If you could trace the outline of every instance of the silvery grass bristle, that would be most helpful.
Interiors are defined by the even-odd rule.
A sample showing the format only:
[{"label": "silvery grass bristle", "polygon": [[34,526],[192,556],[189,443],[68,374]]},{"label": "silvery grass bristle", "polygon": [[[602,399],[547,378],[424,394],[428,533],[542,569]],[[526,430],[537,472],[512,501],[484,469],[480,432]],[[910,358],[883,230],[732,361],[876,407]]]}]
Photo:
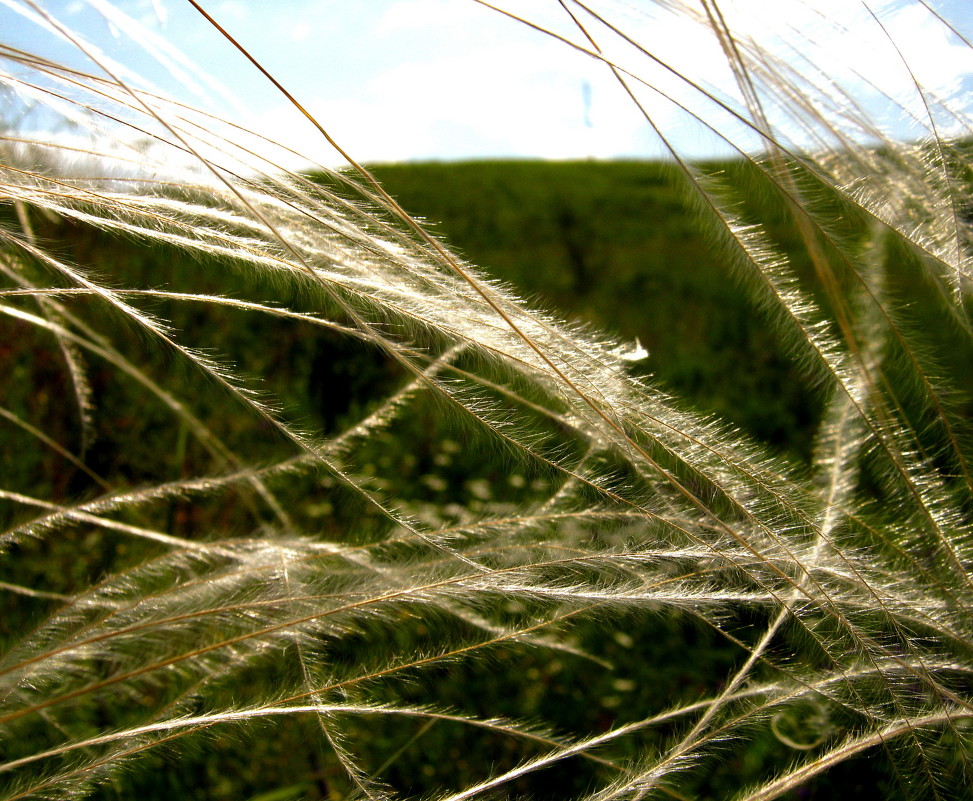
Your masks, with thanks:
[{"label": "silvery grass bristle", "polygon": [[[729,0],[506,4],[493,11],[588,58],[592,74],[609,75],[661,144],[700,230],[825,401],[811,465],[794,465],[630,370],[645,350],[538,313],[429,235],[363,169],[318,170],[320,181],[283,169],[292,156],[252,131],[167,99],[73,31],[54,4],[9,0],[24,21],[84,54],[85,68],[3,45],[2,332],[3,530],[0,536],[5,649],[0,664],[0,799],[124,797],[143,775],[193,765],[187,793],[251,793],[278,781],[279,797],[542,797],[553,775],[578,774],[572,793],[588,800],[705,797],[706,777],[759,750],[767,764],[730,792],[752,801],[810,793],[863,756],[882,761],[882,797],[967,799],[973,776],[970,735],[973,652],[970,435],[938,338],[912,317],[909,285],[921,286],[952,341],[969,346],[969,121],[962,88],[929,84],[901,21],[938,32],[956,53],[971,35],[940,3],[779,3],[766,8]],[[671,700],[640,691],[625,721],[568,732],[488,702],[537,696],[565,664],[611,669],[593,627],[644,636],[678,618],[719,633],[738,655],[692,698]],[[222,340],[234,318],[349,343],[383,360],[398,380],[342,428],[316,427],[271,392],[281,360]],[[487,489],[439,508],[397,468],[432,414],[455,441],[532,478],[529,492],[494,498]],[[750,186],[790,220],[802,243],[803,278],[730,179],[687,158],[668,126],[693,124],[752,170]],[[190,82],[207,85],[170,43],[143,37],[120,8],[92,0],[89,7]],[[694,52],[670,53],[652,37],[662,18],[693,30],[726,58],[726,80]],[[164,251],[181,279],[143,274],[106,248],[69,250],[53,238],[117,243],[117,254]],[[93,457],[100,438],[122,443],[134,417],[151,436],[123,471]],[[213,774],[257,760],[230,791],[212,790]],[[651,688],[655,664],[615,680]],[[119,395],[108,420],[98,402],[109,386]],[[571,703],[597,709],[580,679]],[[465,744],[450,751],[437,729]],[[888,132],[906,120],[908,137]]]}]

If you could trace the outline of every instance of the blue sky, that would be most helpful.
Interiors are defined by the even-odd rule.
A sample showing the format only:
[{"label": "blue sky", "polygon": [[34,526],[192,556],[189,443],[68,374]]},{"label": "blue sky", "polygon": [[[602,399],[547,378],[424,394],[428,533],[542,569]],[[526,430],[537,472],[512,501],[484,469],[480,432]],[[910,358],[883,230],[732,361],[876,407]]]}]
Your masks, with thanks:
[{"label": "blue sky", "polygon": [[[654,134],[606,67],[558,42],[470,0],[201,0],[202,4],[275,75],[358,161],[378,161],[507,157],[572,158],[654,157],[663,152]],[[109,57],[145,75],[166,92],[181,92],[187,101],[233,117],[327,164],[337,158],[308,123],[183,0],[123,0],[114,4],[146,28],[134,47],[120,18],[113,22],[102,0],[50,0],[39,5],[86,37]],[[892,44],[903,50],[923,86],[954,98],[969,111],[973,92],[973,52],[920,6],[897,1],[869,2],[888,30],[877,35],[867,8],[853,0],[724,0],[720,5],[740,21],[741,29],[770,42],[763,28],[774,10],[791,7],[785,22],[815,42],[840,52],[847,82],[858,83],[876,118],[882,119],[881,82],[895,78],[896,99],[912,109],[919,123],[898,111],[883,121],[906,136],[921,133],[921,96],[913,91]],[[625,26],[663,58],[677,64],[732,101],[737,91],[714,38],[665,11],[647,11],[654,3],[614,3]],[[651,114],[687,154],[725,153],[726,147],[654,93],[646,92],[643,100]],[[25,5],[19,0],[0,0],[0,29],[5,40],[80,64],[85,61],[68,47],[38,33],[28,20],[11,9]],[[198,64],[214,83],[191,86],[200,73],[186,72],[173,79],[142,52],[154,32]],[[554,0],[512,0],[504,5],[579,42],[577,31]],[[648,68],[645,58],[618,44],[612,56],[631,63],[665,92],[687,93],[663,70]],[[966,0],[943,0],[933,5],[969,37],[973,35],[973,4]],[[705,112],[721,130],[733,129],[734,122],[711,109]],[[806,70],[801,52],[780,51],[797,71]],[[731,132],[745,141],[746,131]]]}]

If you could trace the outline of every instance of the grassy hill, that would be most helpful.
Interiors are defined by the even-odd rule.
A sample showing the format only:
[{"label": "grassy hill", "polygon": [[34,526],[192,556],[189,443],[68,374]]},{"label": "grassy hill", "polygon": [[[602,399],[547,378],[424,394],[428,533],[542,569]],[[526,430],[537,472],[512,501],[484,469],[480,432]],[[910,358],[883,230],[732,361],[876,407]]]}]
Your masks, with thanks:
[{"label": "grassy hill", "polygon": [[[635,369],[650,374],[699,409],[713,411],[774,447],[805,458],[820,405],[812,394],[797,391],[800,374],[782,350],[780,339],[734,279],[717,247],[705,237],[670,167],[660,163],[642,162],[509,162],[391,165],[375,167],[375,175],[409,212],[419,216],[467,259],[508,284],[537,305],[632,340],[637,337],[651,355]],[[794,233],[781,218],[775,233],[801,259]],[[709,164],[710,171],[741,170],[737,164]]]},{"label": "grassy hill", "polygon": [[[500,163],[381,165],[374,170],[382,184],[412,213],[422,218],[460,254],[540,307],[642,343],[650,355],[632,365],[694,406],[715,413],[797,462],[807,459],[824,402],[810,376],[788,356],[780,336],[728,269],[726,253],[703,236],[683,192],[665,164],[637,163]],[[709,678],[739,664],[741,652],[690,616],[672,612],[661,621],[621,616],[608,629],[596,622],[577,627],[575,635],[582,648],[605,656],[639,681],[620,680],[606,665],[568,659],[551,661],[512,647],[498,649],[495,662],[533,682],[514,695],[490,673],[453,665],[425,673],[422,686],[448,704],[513,717],[540,717],[566,731],[599,731],[628,722],[629,708],[658,708],[699,697]],[[258,388],[279,399],[289,414],[326,433],[343,429],[403,382],[403,374],[387,356],[327,331],[314,331],[271,316],[159,298],[154,310],[178,330],[209,332],[224,356],[246,375],[274,377]],[[419,404],[394,443],[380,433],[360,450],[361,475],[395,477],[413,500],[441,510],[461,500],[466,511],[485,514],[529,495],[531,478],[505,455],[465,449],[451,438],[438,407]],[[117,380],[118,370],[88,356],[91,386],[99,413],[79,450],[92,470],[115,486],[207,474],[211,457],[183,429],[174,433],[167,408],[136,382]],[[121,240],[85,227],[38,218],[36,234],[58,253],[84,266],[111,264],[113,284],[213,293],[260,302],[265,288],[218,258],[190,258],[164,246]],[[214,756],[189,757],[187,771],[159,782],[151,770],[101,792],[106,796],[233,797],[244,786],[301,795],[308,787],[288,784],[289,760],[305,759],[287,744],[306,738],[305,723],[283,725],[272,740],[256,738],[252,764],[243,765],[217,748]],[[53,574],[67,594],[147,558],[146,545],[103,533],[26,543],[0,580],[49,586]],[[387,772],[419,794],[442,786],[448,771],[469,783],[462,754],[477,748],[476,737],[458,748],[457,729],[441,723],[413,748],[411,727],[353,722],[347,727],[373,769],[391,753],[405,754]],[[258,464],[272,448],[228,411],[219,389],[198,386],[189,375],[170,375],[170,360],[137,337],[119,338],[125,357],[194,398],[194,408],[232,448]],[[9,374],[23,391],[9,400],[28,420],[53,417],[63,391],[63,368],[42,333],[5,319],[0,337],[35,358],[12,362]],[[24,454],[7,476],[9,486],[59,500],[86,498],[96,490],[91,478],[50,451],[29,446],[29,435],[5,427],[7,452]],[[354,530],[362,543],[382,527],[381,515],[358,499],[343,505],[339,486],[328,485],[328,503],[311,503],[302,495],[303,485],[282,481],[276,488],[296,524],[329,535]],[[703,164],[706,173],[732,177],[743,214],[760,211],[776,244],[793,255],[798,274],[810,282],[811,271],[796,233],[750,173],[738,164]],[[718,798],[790,757],[781,740],[763,736],[698,781],[699,798]],[[150,521],[161,530],[206,537],[210,529],[246,531],[249,511],[219,499],[197,504],[176,500]],[[50,608],[42,599],[7,595],[0,619],[0,635],[15,637]],[[580,790],[591,777],[590,766],[545,778],[549,798]],[[817,787],[828,798],[830,782],[853,784],[869,771],[868,765],[851,759]],[[912,293],[916,321],[924,319],[923,289],[903,269],[891,291]],[[834,211],[849,240],[864,239],[862,222]],[[46,430],[57,440],[71,443],[77,421],[63,418],[64,431],[48,423]],[[361,658],[354,638],[331,654],[351,665]],[[301,311],[301,291],[290,287],[274,301]],[[423,695],[406,681],[389,689],[389,699]],[[311,765],[325,786],[340,771],[332,765]],[[502,765],[513,758],[500,739],[490,761]],[[955,348],[950,356],[960,365],[970,353]],[[36,513],[18,508],[12,519],[22,521]],[[930,335],[948,339],[950,332],[936,328]],[[523,787],[536,795],[540,784]]]}]

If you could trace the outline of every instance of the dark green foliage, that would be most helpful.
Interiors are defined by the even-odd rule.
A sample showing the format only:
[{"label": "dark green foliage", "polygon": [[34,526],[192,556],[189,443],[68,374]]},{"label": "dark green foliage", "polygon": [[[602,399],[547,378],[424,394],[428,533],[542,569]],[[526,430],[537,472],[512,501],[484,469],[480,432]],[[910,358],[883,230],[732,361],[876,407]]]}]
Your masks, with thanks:
[{"label": "dark green foliage", "polygon": [[[60,119],[86,143],[1,140],[0,357],[15,383],[0,390],[0,445],[11,468],[0,475],[0,798],[5,800],[145,797],[392,800],[403,795],[453,801],[492,797],[595,800],[828,798],[859,787],[892,799],[960,801],[973,780],[970,744],[973,598],[969,410],[970,370],[967,149],[932,126],[929,145],[898,142],[854,114],[858,81],[807,80],[750,37],[734,38],[716,1],[669,5],[721,47],[740,97],[689,78],[685,110],[742,154],[739,162],[687,163],[651,117],[671,163],[466,164],[377,168],[381,182],[469,260],[455,258],[362,170],[303,178],[234,145],[244,132],[115,80],[80,73],[12,49],[0,55],[19,76],[8,88]],[[578,0],[558,5],[603,70],[601,43],[622,30]],[[653,54],[634,72],[607,66],[639,108],[659,78]],[[770,106],[790,116],[786,137],[765,116]],[[63,34],[30,0],[24,1],[41,28]],[[959,110],[922,95],[925,112]],[[813,152],[795,147],[794,131],[817,143]]]},{"label": "dark green foliage", "polygon": [[[624,339],[639,338],[651,354],[642,368],[695,404],[722,414],[795,458],[806,459],[821,413],[817,399],[745,292],[726,275],[719,258],[695,232],[696,222],[680,201],[666,166],[650,163],[499,163],[382,166],[374,171],[402,204],[437,224],[433,228],[473,262],[490,265],[498,279],[553,310],[613,329]],[[604,731],[703,697],[712,678],[739,666],[743,653],[707,626],[679,614],[578,623],[570,638],[604,664],[569,655],[557,658],[510,646],[496,647],[484,662],[446,666],[385,690],[390,700],[421,702],[432,693],[441,705],[476,715],[545,720],[558,731]],[[224,358],[244,375],[274,376],[274,386],[254,384],[312,429],[339,432],[364,416],[404,380],[395,362],[363,342],[241,309],[160,299],[151,310],[180,331],[215,332]],[[123,775],[101,789],[99,798],[215,798],[282,793],[314,799],[341,777],[328,755],[304,747],[312,721],[294,719],[273,727],[265,722],[175,746],[181,769],[158,782],[168,756],[155,756],[146,771]],[[487,503],[523,504],[545,484],[545,476],[517,459],[460,444],[437,404],[423,403],[392,432],[376,436],[359,454],[362,474],[397,477],[381,487],[385,495],[407,495],[440,511],[458,503],[473,511]],[[136,487],[160,472],[174,481],[206,469],[210,458],[182,428],[174,432],[156,398],[88,358],[93,404],[99,411],[84,450],[89,468],[106,482]],[[458,790],[477,779],[481,736],[458,723],[367,719],[348,721],[347,737],[360,744],[362,765],[375,771],[391,753],[399,756],[383,771],[391,783],[417,795],[436,787]],[[45,240],[83,267],[109,264],[117,287],[151,285],[174,292],[207,291],[258,301],[263,290],[225,261],[119,239],[62,223],[39,229]],[[155,554],[151,547],[117,534],[91,532],[17,547],[16,572],[0,579],[38,584],[68,593]],[[135,337],[129,357],[160,380],[174,378],[183,395],[192,386],[197,416],[217,421],[222,439],[260,461],[262,447],[244,410],[227,414],[225,392],[214,386],[201,394],[199,382]],[[309,488],[298,478],[275,484],[297,521],[337,534],[354,528],[361,543],[384,530],[377,511],[327,478],[328,501],[307,505],[298,503]],[[24,478],[9,474],[7,483],[66,503],[91,497],[96,484],[49,449],[26,447],[23,433],[9,425],[2,430],[6,448],[33,455],[15,461]],[[722,798],[788,760],[789,748],[767,736],[726,746],[713,771],[695,785],[695,798]],[[48,409],[65,383],[64,365],[45,342],[27,345],[32,328],[3,322],[37,358],[14,363],[15,386],[34,387],[30,401],[9,396],[14,409],[38,426],[58,415]],[[605,769],[577,759],[514,784],[515,791],[551,801],[584,791]],[[243,529],[245,519],[227,504],[186,501],[173,502],[156,525],[165,530]],[[5,636],[17,635],[29,619],[40,620],[51,603],[7,594],[2,617]],[[822,779],[806,798],[824,798],[846,782],[869,787],[877,781],[872,761],[855,760],[841,770],[847,777]],[[330,659],[360,670],[371,639],[400,636],[394,628],[344,641]],[[617,756],[636,758],[641,749],[661,751],[670,735],[663,726],[630,743]],[[498,769],[510,769],[525,753],[501,736],[486,757]],[[495,677],[498,672],[529,678],[519,694]],[[934,315],[931,301],[911,305],[916,318]],[[773,228],[781,240],[797,246],[783,219]],[[293,292],[277,302],[300,309],[301,294]],[[290,776],[317,776],[289,786]],[[754,622],[740,622],[742,637]]]},{"label": "dark green foliage", "polygon": [[[821,398],[800,389],[809,383],[792,361],[766,316],[756,313],[746,290],[728,277],[722,257],[700,232],[697,216],[686,206],[674,166],[651,162],[513,162],[452,164],[379,165],[373,171],[391,193],[471,262],[481,265],[534,303],[633,341],[637,337],[651,355],[635,368],[652,375],[697,409],[709,410],[739,425],[773,447],[801,459],[809,458],[812,437],[820,415]],[[803,247],[785,215],[777,214],[770,227],[790,255],[800,256]],[[713,172],[741,171],[734,184],[744,187],[749,172],[730,163],[708,165]],[[758,210],[766,212],[773,205],[769,199]]]}]

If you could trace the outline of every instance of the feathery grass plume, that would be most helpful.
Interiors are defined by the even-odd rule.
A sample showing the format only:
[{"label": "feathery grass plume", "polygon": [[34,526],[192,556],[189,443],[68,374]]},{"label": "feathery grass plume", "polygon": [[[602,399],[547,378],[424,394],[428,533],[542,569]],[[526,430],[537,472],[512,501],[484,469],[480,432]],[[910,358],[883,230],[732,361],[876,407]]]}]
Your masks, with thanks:
[{"label": "feathery grass plume", "polygon": [[[972,782],[973,560],[968,383],[970,361],[969,109],[913,66],[902,19],[969,49],[969,34],[936,3],[840,5],[841,19],[795,2],[753,15],[750,2],[662,0],[642,8],[598,0],[484,6],[588,56],[592,70],[610,75],[659,141],[699,231],[799,367],[822,413],[811,463],[796,464],[632,371],[630,346],[533,309],[453,253],[408,215],[364,169],[315,169],[315,181],[280,166],[293,156],[261,135],[164,97],[33,0],[8,0],[25,21],[84,56],[86,67],[0,44],[4,93],[0,259],[2,526],[0,533],[0,799],[99,797],[431,798],[742,798],[826,797],[850,780],[893,798],[964,799]],[[91,6],[189,84],[207,85],[171,44],[141,35],[119,8],[93,0]],[[726,162],[692,162],[671,130],[690,123],[735,156]],[[688,53],[652,37],[663,18],[689,30],[702,49]],[[370,387],[357,395],[345,378],[353,360]]]}]

